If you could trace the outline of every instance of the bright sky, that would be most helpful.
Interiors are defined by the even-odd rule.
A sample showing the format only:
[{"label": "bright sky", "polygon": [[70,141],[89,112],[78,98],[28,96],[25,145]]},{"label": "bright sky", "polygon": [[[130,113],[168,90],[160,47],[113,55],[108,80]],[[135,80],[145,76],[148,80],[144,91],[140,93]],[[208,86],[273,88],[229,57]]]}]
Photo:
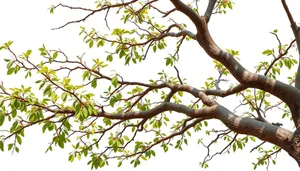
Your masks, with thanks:
[{"label": "bright sky", "polygon": [[[52,5],[59,3],[59,0],[28,0],[24,1],[18,0],[0,0],[0,42],[1,44],[9,40],[14,40],[13,48],[18,54],[29,49],[36,51],[43,43],[48,47],[53,48],[59,48],[71,55],[81,55],[84,51],[89,55],[100,55],[95,51],[89,51],[87,46],[82,43],[82,37],[78,36],[80,25],[73,25],[57,31],[52,31],[51,28],[57,27],[73,18],[78,17],[83,13],[66,10],[55,11],[55,15],[50,15],[47,9]],[[277,43],[274,37],[268,32],[278,29],[283,42],[289,43],[292,38],[292,33],[286,16],[281,5],[280,0],[264,0],[266,1],[255,0],[251,1],[235,1],[234,10],[225,15],[213,16],[210,23],[210,31],[218,45],[223,48],[229,48],[241,51],[240,52],[241,63],[248,69],[253,71],[253,67],[257,61],[260,61],[262,57],[261,52],[266,49],[275,47]],[[70,170],[75,171],[90,170],[90,166],[87,165],[85,160],[68,163],[68,149],[62,150],[56,147],[53,152],[45,153],[50,137],[45,134],[41,134],[41,127],[31,127],[26,132],[19,154],[13,154],[6,152],[0,154],[1,170],[28,170],[35,171]],[[152,171],[153,170],[181,170],[188,169],[192,171],[200,170],[199,163],[206,154],[206,150],[201,146],[196,146],[196,139],[193,143],[190,139],[190,145],[182,151],[171,150],[167,153],[158,150],[157,157],[143,163],[134,170]],[[198,45],[195,43],[190,45],[186,49],[182,51],[180,62],[178,66],[181,71],[182,77],[187,77],[190,83],[199,87],[203,85],[203,81],[207,76],[200,72],[207,73],[213,69],[211,59],[199,49]],[[233,171],[248,170],[252,170],[252,163],[258,155],[247,151],[239,151],[232,155],[227,155],[217,156],[209,165],[208,171],[223,169],[229,169]],[[295,161],[283,151],[278,158],[276,166],[271,165],[270,170],[275,171],[284,170],[296,170],[298,167]],[[0,81],[5,81],[6,85],[17,86],[20,84],[14,78],[5,76],[6,70],[5,64],[2,59],[8,57],[8,53],[0,52]],[[296,21],[300,22],[300,2],[289,0],[288,3]],[[144,66],[133,66],[133,67],[122,69],[127,78],[138,80],[136,75],[132,76],[131,73],[138,69],[149,69]],[[155,62],[155,72],[146,72],[147,79],[151,79],[160,69],[160,62]],[[63,0],[64,3],[72,5],[85,4],[85,0]],[[87,21],[90,23],[102,22],[103,16],[97,15]],[[130,165],[124,163],[120,170],[128,171],[134,168]],[[101,170],[110,171],[116,169],[116,165],[112,165]],[[151,57],[149,61],[153,63],[156,59]],[[260,167],[256,170],[265,170],[265,167]],[[226,102],[221,100],[220,103],[226,106]],[[113,15],[110,15],[110,19],[113,20]],[[232,110],[233,106],[227,106]]]}]

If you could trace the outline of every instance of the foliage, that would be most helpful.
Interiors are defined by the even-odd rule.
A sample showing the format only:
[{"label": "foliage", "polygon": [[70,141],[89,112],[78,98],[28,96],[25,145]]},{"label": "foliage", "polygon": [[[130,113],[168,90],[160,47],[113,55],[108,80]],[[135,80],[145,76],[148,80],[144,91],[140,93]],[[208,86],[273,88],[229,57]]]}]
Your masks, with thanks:
[{"label": "foliage", "polygon": [[[189,144],[190,137],[201,130],[208,137],[214,136],[213,140],[207,143],[204,137],[198,139],[198,143],[203,145],[207,150],[207,155],[200,163],[200,167],[207,168],[210,160],[217,154],[232,153],[257,143],[250,151],[256,151],[260,154],[253,163],[254,169],[262,165],[276,164],[276,156],[282,149],[287,151],[286,146],[280,146],[280,140],[270,140],[254,130],[247,130],[242,126],[235,126],[227,116],[239,119],[243,118],[234,114],[242,107],[247,110],[242,117],[255,122],[253,129],[263,124],[273,129],[281,129],[280,125],[272,124],[266,120],[266,114],[275,109],[279,109],[282,113],[282,119],[289,120],[295,120],[288,100],[269,89],[268,84],[264,87],[259,83],[252,84],[251,79],[247,85],[235,72],[222,58],[207,52],[213,59],[214,66],[218,72],[217,78],[209,75],[201,90],[187,84],[187,80],[180,77],[180,73],[176,65],[179,61],[179,51],[185,41],[194,41],[206,49],[202,43],[201,30],[197,27],[198,34],[193,33],[187,29],[189,23],[179,24],[174,20],[165,19],[178,10],[186,15],[195,23],[194,14],[199,14],[198,1],[183,6],[179,0],[171,1],[173,9],[166,11],[160,7],[163,2],[156,0],[142,2],[135,0],[130,1],[97,1],[94,9],[76,7],[60,4],[50,7],[50,13],[54,15],[57,8],[64,8],[89,12],[83,19],[71,21],[55,29],[61,29],[71,24],[82,22],[97,13],[105,10],[105,20],[109,33],[103,33],[94,28],[80,27],[80,35],[87,46],[91,48],[107,49],[105,57],[97,58],[90,60],[83,56],[72,57],[58,49],[48,49],[45,44],[39,48],[40,58],[35,58],[31,49],[17,56],[13,49],[12,41],[4,43],[0,48],[9,52],[13,57],[5,59],[7,70],[7,75],[22,75],[34,85],[7,88],[2,82],[0,94],[0,127],[5,131],[0,134],[0,151],[6,150],[18,152],[27,128],[33,125],[40,125],[42,132],[51,132],[53,136],[47,151],[52,151],[54,146],[62,148],[70,144],[74,149],[69,155],[69,161],[79,160],[83,157],[88,157],[90,166],[95,169],[107,166],[112,158],[118,160],[118,167],[127,160],[135,167],[139,165],[144,161],[156,156],[156,151],[160,148],[167,153],[171,147],[182,151],[184,146]],[[289,52],[297,40],[282,44],[279,38],[278,29],[270,33],[278,40],[278,47],[270,47],[261,53],[267,57],[255,67],[255,74],[259,74],[268,81],[276,80],[280,75],[282,70],[289,70],[298,63]],[[168,73],[164,70],[158,73],[156,78],[151,79],[147,82],[128,81],[119,73],[108,69],[112,63],[122,61],[125,66],[139,64],[156,54],[172,50],[164,59],[166,68],[174,68],[176,76]],[[233,8],[234,3],[228,0],[210,0],[204,19],[200,17],[199,21],[204,21],[208,22],[211,14],[224,14]],[[242,101],[230,115],[228,111],[217,103],[220,97],[225,97],[234,94]],[[110,28],[110,21],[106,17],[112,13],[126,25],[118,28]],[[230,60],[239,60],[239,50],[227,49],[224,52]],[[228,127],[213,128],[209,123],[209,119],[219,119]],[[211,150],[216,143],[226,144],[221,151],[211,154]],[[291,74],[288,78],[288,86],[292,87],[295,81],[295,75]],[[220,83],[226,83],[229,89],[225,91],[221,89]],[[238,80],[239,84],[230,80],[233,76]],[[176,39],[175,47],[169,47]],[[275,96],[279,97],[276,101],[271,98]],[[266,142],[274,144],[271,148]],[[235,65],[239,67],[238,61]]]}]

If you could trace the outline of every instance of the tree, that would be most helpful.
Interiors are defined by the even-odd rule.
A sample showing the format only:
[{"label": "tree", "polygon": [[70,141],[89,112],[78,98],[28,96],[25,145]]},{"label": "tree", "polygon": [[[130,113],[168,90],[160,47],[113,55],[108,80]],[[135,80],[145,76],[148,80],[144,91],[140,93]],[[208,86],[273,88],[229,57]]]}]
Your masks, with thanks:
[{"label": "tree", "polygon": [[[210,0],[203,15],[197,5],[205,6],[197,1],[187,4],[177,0],[170,0],[172,7],[168,12],[160,7],[160,3],[156,0],[143,2],[133,0],[131,1],[98,1],[94,9],[59,4],[50,8],[50,13],[54,13],[57,8],[64,8],[84,11],[88,14],[81,19],[68,22],[57,29],[61,29],[71,24],[82,22],[98,13],[103,13],[107,28],[111,31],[109,35],[103,34],[95,29],[88,29],[81,27],[81,35],[90,48],[96,47],[109,49],[106,60],[102,58],[88,59],[83,55],[76,58],[70,57],[61,50],[50,50],[44,45],[39,49],[42,60],[38,61],[31,55],[32,51],[28,50],[18,56],[13,50],[12,41],[6,42],[0,49],[9,51],[13,58],[6,59],[8,75],[25,73],[25,78],[35,82],[37,86],[30,87],[24,86],[9,88],[2,82],[1,89],[0,127],[8,130],[1,135],[0,150],[4,151],[4,142],[10,150],[18,152],[25,130],[32,125],[42,125],[42,132],[48,131],[53,132],[53,138],[48,150],[52,150],[53,145],[64,148],[65,144],[72,143],[74,150],[69,157],[70,162],[82,156],[91,158],[88,163],[93,168],[103,167],[112,159],[119,160],[119,167],[125,159],[135,166],[139,165],[142,160],[146,160],[156,155],[154,147],[159,146],[166,152],[172,147],[181,150],[183,145],[188,143],[188,137],[200,131],[204,131],[208,125],[208,120],[212,119],[221,120],[228,128],[211,128],[206,130],[206,134],[218,134],[209,144],[204,144],[203,140],[199,138],[199,144],[203,144],[207,149],[208,153],[201,164],[202,168],[208,167],[208,163],[216,154],[230,152],[234,152],[238,149],[243,149],[248,142],[257,138],[263,141],[253,148],[263,154],[253,163],[254,167],[275,162],[273,157],[281,151],[285,151],[300,165],[299,123],[299,76],[290,75],[288,84],[276,79],[284,67],[289,69],[298,62],[288,55],[294,44],[299,48],[300,38],[298,28],[284,0],[281,1],[291,24],[295,39],[288,44],[282,44],[276,29],[271,33],[278,39],[278,49],[266,49],[263,54],[274,57],[269,61],[264,61],[258,64],[254,73],[245,69],[237,60],[238,51],[230,49],[223,50],[218,47],[209,33],[208,26],[212,14],[223,13],[232,8],[233,2]],[[184,41],[196,41],[200,46],[214,61],[215,67],[219,74],[217,78],[209,77],[201,90],[187,84],[186,80],[181,78],[176,64],[179,60],[179,51]],[[125,65],[132,65],[143,62],[160,51],[166,50],[168,44],[175,40],[170,38],[176,38],[175,52],[165,58],[166,66],[173,67],[176,72],[176,76],[171,76],[164,71],[158,73],[159,78],[144,82],[129,81],[122,77],[122,73],[110,72],[106,70],[110,63],[120,58],[125,61]],[[241,104],[237,103],[237,109],[243,106],[247,106],[247,116],[237,116],[238,112],[232,112],[216,102],[221,98],[236,94],[241,100]],[[266,113],[278,108],[283,111],[282,118],[292,119],[296,131],[289,130],[282,127],[280,123],[270,123],[266,118]],[[116,28],[111,29],[107,16],[115,12],[119,14],[126,27]],[[173,15],[176,11],[188,17],[191,23],[179,24],[172,16],[171,20],[165,18]],[[210,151],[216,141],[225,141],[226,145],[222,151],[210,155]],[[188,30],[187,24],[197,27],[195,33]],[[272,149],[263,148],[266,142],[274,144]],[[220,84],[228,82],[228,90],[222,90]],[[226,81],[231,75],[238,81],[238,83]],[[271,96],[278,97],[278,102],[269,101]],[[166,26],[161,24],[162,19],[168,21]],[[147,133],[147,138],[138,137],[143,133]],[[193,99],[192,103],[186,102],[186,98]],[[78,81],[76,75],[81,75],[82,79]],[[157,15],[163,18],[156,20]]]}]

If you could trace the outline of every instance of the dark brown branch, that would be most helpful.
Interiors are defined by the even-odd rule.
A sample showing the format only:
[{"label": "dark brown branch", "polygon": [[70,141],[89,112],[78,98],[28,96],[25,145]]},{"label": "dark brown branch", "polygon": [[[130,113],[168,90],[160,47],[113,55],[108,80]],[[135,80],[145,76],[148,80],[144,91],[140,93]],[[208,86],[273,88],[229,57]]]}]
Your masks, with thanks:
[{"label": "dark brown branch", "polygon": [[298,29],[298,28],[292,16],[292,14],[291,14],[289,9],[287,5],[285,0],[281,0],[282,4],[287,15],[291,25],[292,29],[294,32],[295,33],[297,33]]},{"label": "dark brown branch", "polygon": [[209,119],[207,118],[199,118],[197,119],[193,122],[189,124],[179,131],[172,134],[168,136],[164,137],[160,139],[154,143],[148,146],[143,150],[132,154],[119,156],[108,157],[111,158],[118,158],[122,157],[125,158],[132,157],[137,155],[141,155],[152,148],[153,147],[165,141],[169,140],[174,137],[180,135],[181,135],[186,131],[197,124],[198,123],[204,120]]},{"label": "dark brown branch", "polygon": [[267,142],[265,141],[263,141],[263,142],[251,149],[250,152],[252,152],[260,147]]},{"label": "dark brown branch", "polygon": [[[292,46],[296,40],[295,38],[289,45],[288,48],[283,52],[285,53],[281,53],[280,49],[279,48],[280,53],[278,57],[274,59],[270,65],[267,69],[264,74],[266,77],[267,74],[275,63],[280,59],[287,54],[289,50]],[[277,35],[276,36],[277,38]]]},{"label": "dark brown branch", "polygon": [[178,68],[175,66],[174,67],[175,71],[176,69],[177,77],[181,85],[183,85],[182,79],[181,79]]},{"label": "dark brown branch", "polygon": [[165,17],[172,13],[173,12],[177,10],[175,8],[166,12],[162,11],[158,8],[150,4],[150,7],[158,11],[159,13],[164,14],[163,17]]},{"label": "dark brown branch", "polygon": [[82,7],[71,7],[66,5],[62,6],[64,5],[59,5],[56,7],[61,6],[66,7],[72,9],[78,9],[82,10],[91,11],[90,13],[83,18],[78,20],[75,20],[68,22],[65,24],[59,27],[51,29],[54,30],[60,29],[70,24],[83,22],[84,21],[88,18],[96,13],[101,11],[108,10],[111,8],[119,7],[124,6],[125,6],[129,5],[138,1],[139,0],[133,0],[128,2],[123,3],[110,5],[106,5],[99,9],[94,10],[81,8]]},{"label": "dark brown branch", "polygon": [[206,20],[208,23],[213,12],[213,10],[217,1],[218,0],[209,0],[209,2],[204,16],[206,17]]},{"label": "dark brown branch", "polygon": [[228,131],[230,132],[226,132],[218,135],[216,139],[212,141],[211,142],[207,147],[208,152],[206,156],[203,161],[203,162],[207,162],[213,159],[216,155],[220,155],[223,154],[226,149],[230,149],[231,145],[235,142],[238,135],[236,132],[235,136],[232,139],[221,151],[217,152],[211,156],[210,157],[209,151],[210,153],[210,148],[209,150],[210,144],[211,146],[213,142],[214,143],[220,138],[218,137],[225,134],[226,135],[232,131]]}]

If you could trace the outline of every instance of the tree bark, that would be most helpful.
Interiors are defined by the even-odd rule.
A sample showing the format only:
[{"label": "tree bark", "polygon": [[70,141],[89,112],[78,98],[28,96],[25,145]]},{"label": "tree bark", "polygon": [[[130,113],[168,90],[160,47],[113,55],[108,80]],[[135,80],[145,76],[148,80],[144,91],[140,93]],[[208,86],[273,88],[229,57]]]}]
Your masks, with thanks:
[{"label": "tree bark", "polygon": [[[196,39],[200,45],[210,57],[222,63],[229,71],[240,83],[241,85],[238,89],[249,88],[256,88],[268,92],[277,97],[287,104],[292,114],[292,116],[295,126],[299,131],[300,127],[300,108],[299,110],[300,102],[300,92],[298,87],[300,80],[300,74],[297,74],[296,81],[296,88],[282,82],[269,78],[265,76],[253,73],[247,70],[230,54],[218,47],[209,33],[208,22],[211,15],[211,6],[214,1],[210,0],[205,16],[200,16],[189,7],[179,0],[171,0],[176,9],[184,14],[192,20],[197,30]],[[231,129],[239,133],[256,136],[261,139],[277,145],[281,147],[290,154],[290,156],[294,158],[300,166],[300,148],[297,131],[293,133],[280,127],[265,123],[249,118],[242,118],[235,115],[223,107],[218,107],[216,118],[220,120]],[[299,50],[300,38],[298,26],[296,32],[294,31]],[[293,22],[292,26],[296,26]],[[300,70],[299,66],[298,70]]]}]

